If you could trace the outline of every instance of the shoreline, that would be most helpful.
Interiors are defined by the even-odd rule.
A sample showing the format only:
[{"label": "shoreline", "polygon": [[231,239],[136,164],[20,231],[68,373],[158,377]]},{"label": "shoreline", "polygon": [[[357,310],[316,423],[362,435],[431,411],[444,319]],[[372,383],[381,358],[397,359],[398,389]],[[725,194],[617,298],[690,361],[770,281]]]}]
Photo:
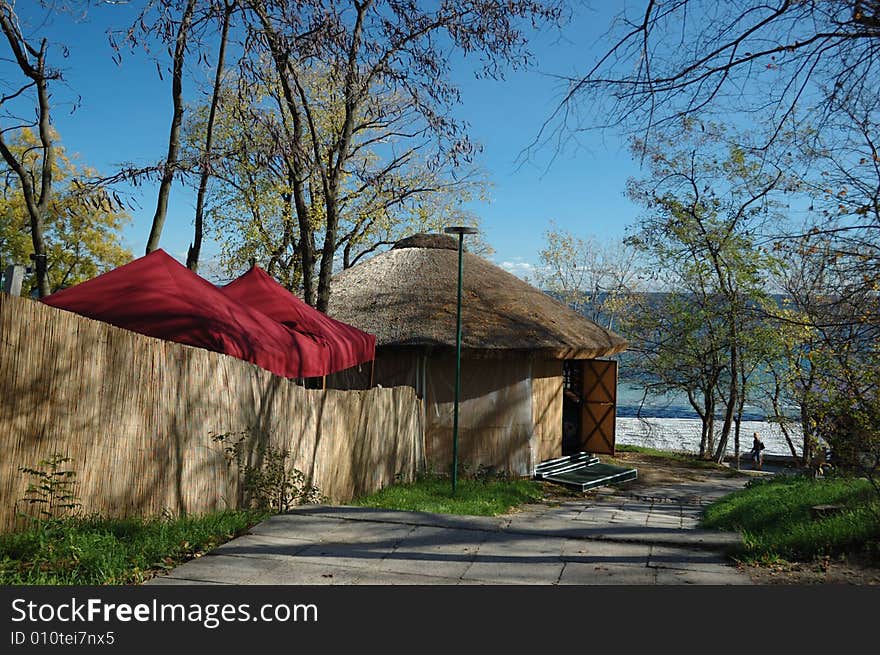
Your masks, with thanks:
[{"label": "shoreline", "polygon": [[[696,454],[699,450],[702,424],[699,418],[625,417],[617,417],[616,444],[648,447],[666,451]],[[799,424],[787,425],[797,454],[794,458],[778,424],[765,421],[742,421],[740,431],[740,461],[747,461],[753,432],[758,432],[766,446],[765,453],[765,463],[771,458],[788,458],[792,460],[802,455],[802,434]],[[734,456],[733,434],[726,450],[726,458]],[[716,435],[721,431],[717,428]]]}]

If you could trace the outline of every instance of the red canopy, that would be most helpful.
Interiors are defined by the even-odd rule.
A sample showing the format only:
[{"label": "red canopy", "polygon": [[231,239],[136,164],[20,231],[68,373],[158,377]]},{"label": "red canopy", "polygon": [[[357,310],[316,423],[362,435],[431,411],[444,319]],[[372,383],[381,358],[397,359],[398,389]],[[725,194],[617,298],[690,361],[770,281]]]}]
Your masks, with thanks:
[{"label": "red canopy", "polygon": [[316,377],[324,374],[329,366],[329,354],[326,344],[309,336],[294,332],[251,307],[241,305],[228,297],[215,286],[191,271],[160,249],[86,282],[50,295],[43,299],[44,303],[145,335],[215,351],[246,360],[283,377]]},{"label": "red canopy", "polygon": [[308,305],[277,282],[259,267],[255,266],[249,271],[220,289],[227,297],[257,310],[293,330],[313,337],[327,344],[330,358],[327,374],[342,370],[373,360],[375,356],[376,337],[349,325],[333,319]]}]

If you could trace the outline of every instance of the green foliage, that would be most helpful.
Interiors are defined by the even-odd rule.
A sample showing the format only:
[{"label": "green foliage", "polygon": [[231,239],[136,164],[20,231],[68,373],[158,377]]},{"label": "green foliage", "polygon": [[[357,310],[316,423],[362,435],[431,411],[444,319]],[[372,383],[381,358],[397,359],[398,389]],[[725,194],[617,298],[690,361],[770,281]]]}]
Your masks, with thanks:
[{"label": "green foliage", "polygon": [[36,478],[26,489],[25,496],[20,502],[37,511],[36,517],[24,514],[35,521],[56,519],[68,514],[80,506],[75,492],[76,480],[76,471],[62,467],[70,462],[71,458],[55,453],[50,458],[40,461],[37,468],[19,467],[19,471]]},{"label": "green foliage", "polygon": [[410,484],[396,484],[370,495],[356,499],[351,503],[359,506],[390,509],[464,515],[493,516],[504,514],[515,506],[540,500],[543,495],[541,484],[531,480],[508,479],[504,476],[484,471],[480,477],[464,477],[457,480],[456,493],[452,494],[450,477],[435,475],[427,475]]},{"label": "green foliage", "polygon": [[[466,208],[468,203],[486,197],[488,185],[482,173],[438,163],[440,158],[422,156],[420,147],[389,158],[396,148],[405,146],[409,138],[391,126],[405,110],[398,93],[378,94],[359,110],[351,151],[341,174],[335,202],[339,212],[339,232],[334,252],[324,253],[327,218],[327,198],[312,148],[317,148],[325,162],[338,143],[345,102],[333,72],[313,63],[313,69],[300,72],[300,81],[312,107],[312,121],[302,126],[301,144],[293,143],[294,126],[288,112],[278,108],[282,93],[271,67],[260,67],[260,80],[237,78],[223,90],[214,135],[213,181],[208,194],[208,225],[221,244],[221,263],[228,275],[236,275],[254,261],[292,291],[303,284],[302,239],[312,244],[317,261],[323,257],[336,258],[347,267],[378,247],[419,231],[437,231],[449,224],[477,225],[479,219]],[[193,107],[184,131],[184,146],[193,159],[203,145],[208,113],[207,106]],[[295,191],[297,177],[303,178],[298,186],[307,216],[299,217]],[[316,141],[311,143],[311,125],[316,130]]]},{"label": "green foliage", "polygon": [[265,517],[264,513],[249,511],[226,511],[203,516],[112,519],[93,516],[39,522],[24,531],[0,535],[0,585],[70,585],[139,584],[156,573],[198,556],[237,536]]},{"label": "green foliage", "polygon": [[[824,440],[830,447],[835,468],[865,476],[871,483],[880,501],[880,494],[880,421],[880,373],[875,356],[873,366],[860,365],[857,370],[859,374],[857,379],[850,378],[844,385],[832,379],[830,385],[825,378],[830,373],[829,369],[823,370],[821,376],[825,384],[807,395],[807,401],[811,406],[812,429],[816,436]],[[828,361],[827,366],[832,369],[833,364]]]},{"label": "green foliage", "polygon": [[[634,141],[633,151],[650,162],[650,177],[629,181],[628,196],[647,210],[628,242],[641,251],[656,274],[655,283],[667,295],[645,298],[622,317],[621,329],[633,344],[634,361],[648,387],[660,392],[675,391],[687,393],[690,403],[703,421],[700,452],[720,460],[746,403],[754,403],[758,390],[753,382],[767,366],[768,354],[773,350],[780,331],[761,311],[770,303],[768,275],[778,265],[774,256],[758,236],[766,223],[780,219],[780,205],[775,196],[787,189],[787,176],[780,170],[765,166],[757,149],[743,148],[719,125],[685,125],[676,139],[659,137],[649,143]],[[716,444],[716,413],[724,416],[719,438]]]},{"label": "green foliage", "polygon": [[[843,477],[814,480],[806,476],[778,476],[770,480],[751,484],[745,489],[725,497],[706,509],[702,526],[713,529],[742,530],[746,544],[745,559],[757,560],[787,559],[793,561],[807,561],[816,557],[849,554],[861,554],[880,558],[880,504],[866,479]],[[811,510],[814,505],[842,504],[843,510],[815,519]]]},{"label": "green foliage", "polygon": [[303,473],[289,464],[290,452],[261,444],[253,431],[244,431],[236,433],[226,433],[214,436],[213,440],[225,444],[224,451],[228,466],[236,468],[238,479],[238,506],[261,511],[286,512],[296,505],[307,503],[318,503],[324,500],[320,490],[307,482]]}]

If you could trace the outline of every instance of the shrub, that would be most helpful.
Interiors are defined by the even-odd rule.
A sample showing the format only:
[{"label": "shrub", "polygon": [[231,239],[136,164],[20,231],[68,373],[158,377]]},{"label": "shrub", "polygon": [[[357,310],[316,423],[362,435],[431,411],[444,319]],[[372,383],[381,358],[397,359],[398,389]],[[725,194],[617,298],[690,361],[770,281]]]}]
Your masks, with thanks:
[{"label": "shrub", "polygon": [[228,466],[236,468],[238,484],[237,507],[284,512],[299,504],[323,502],[324,498],[317,487],[306,482],[305,475],[297,469],[289,465],[290,452],[269,446],[259,440],[252,430],[235,433],[225,433],[212,437],[216,441],[226,444],[224,451]]},{"label": "shrub", "polygon": [[19,502],[28,506],[32,510],[37,509],[36,516],[26,513],[22,515],[33,520],[45,520],[59,518],[69,514],[79,507],[80,503],[75,493],[76,479],[76,474],[74,470],[62,466],[69,463],[73,460],[56,452],[50,458],[40,461],[36,468],[19,467],[19,471],[36,478],[36,482],[29,483],[24,496]]}]

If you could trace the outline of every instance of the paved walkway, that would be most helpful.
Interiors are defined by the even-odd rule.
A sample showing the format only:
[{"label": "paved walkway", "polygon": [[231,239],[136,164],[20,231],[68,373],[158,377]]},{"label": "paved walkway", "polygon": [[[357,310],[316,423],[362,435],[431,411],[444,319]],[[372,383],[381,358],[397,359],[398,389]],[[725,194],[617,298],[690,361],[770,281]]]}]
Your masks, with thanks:
[{"label": "paved walkway", "polygon": [[697,524],[704,505],[745,485],[746,478],[712,477],[704,481],[633,491],[608,487],[588,493],[584,498],[556,504],[533,504],[501,517],[467,517],[338,506],[304,506],[288,514],[275,516],[252,528],[250,532],[145,584],[395,585],[523,584],[556,585],[750,584],[750,578],[733,567],[725,554],[742,542],[739,534],[698,530]]}]

